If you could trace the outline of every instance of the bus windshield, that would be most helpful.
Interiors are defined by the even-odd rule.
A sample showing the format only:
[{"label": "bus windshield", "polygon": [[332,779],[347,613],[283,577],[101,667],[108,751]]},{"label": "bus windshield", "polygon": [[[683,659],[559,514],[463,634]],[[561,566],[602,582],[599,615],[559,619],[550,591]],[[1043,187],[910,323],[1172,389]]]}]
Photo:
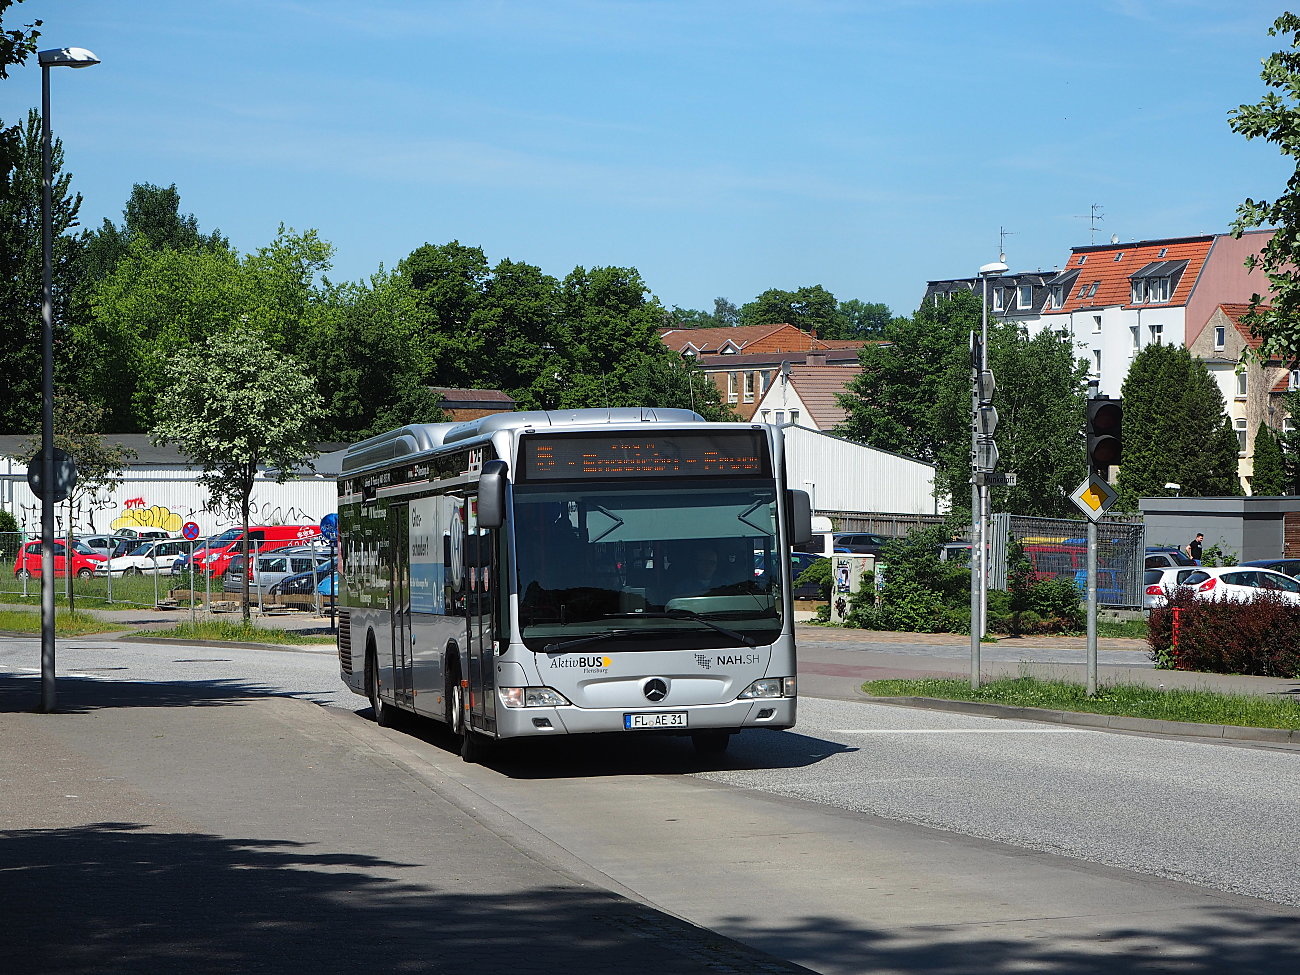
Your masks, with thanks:
[{"label": "bus windshield", "polygon": [[755,554],[762,554],[769,565],[780,564],[771,555],[777,548],[776,494],[771,481],[711,483],[651,480],[649,486],[574,484],[517,485],[514,494],[513,524],[515,538],[520,634],[534,652],[559,652],[580,647],[592,650],[698,649],[772,643],[783,625],[780,574],[755,572]]}]

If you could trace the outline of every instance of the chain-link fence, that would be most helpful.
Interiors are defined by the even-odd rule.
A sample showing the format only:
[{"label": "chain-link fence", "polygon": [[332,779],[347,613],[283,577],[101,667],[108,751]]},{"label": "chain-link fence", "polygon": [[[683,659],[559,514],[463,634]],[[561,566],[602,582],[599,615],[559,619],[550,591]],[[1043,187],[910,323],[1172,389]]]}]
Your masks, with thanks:
[{"label": "chain-link fence", "polygon": [[[255,550],[247,562],[237,550],[227,559],[205,560],[205,539],[144,538],[104,535],[74,535],[71,550],[65,537],[53,541],[55,600],[65,607],[70,600],[76,609],[154,607],[188,610],[193,617],[243,612],[243,576],[248,578],[248,598],[252,611],[266,616],[300,611],[332,616],[336,575],[335,550],[321,537],[293,545]],[[39,606],[43,568],[41,541],[19,533],[0,533],[0,603]]]},{"label": "chain-link fence", "polygon": [[[1062,579],[1073,582],[1083,590],[1086,586],[1087,552],[1087,522],[1080,520],[1042,518],[999,513],[992,516],[990,528],[990,589],[1005,589],[1007,585],[1007,557],[1010,538],[1018,539],[1038,579]],[[1143,604],[1144,526],[1140,518],[1107,518],[1099,521],[1097,527],[1097,596],[1099,605],[1111,608],[1141,608]]]}]

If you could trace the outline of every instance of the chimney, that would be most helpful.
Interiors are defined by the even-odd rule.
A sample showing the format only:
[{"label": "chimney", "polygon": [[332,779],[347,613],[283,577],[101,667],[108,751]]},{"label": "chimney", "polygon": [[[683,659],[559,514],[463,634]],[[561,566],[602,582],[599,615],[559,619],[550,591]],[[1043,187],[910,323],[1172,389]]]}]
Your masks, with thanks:
[{"label": "chimney", "polygon": [[827,366],[827,353],[823,350],[814,351],[810,350],[806,353],[806,364],[810,366]]}]

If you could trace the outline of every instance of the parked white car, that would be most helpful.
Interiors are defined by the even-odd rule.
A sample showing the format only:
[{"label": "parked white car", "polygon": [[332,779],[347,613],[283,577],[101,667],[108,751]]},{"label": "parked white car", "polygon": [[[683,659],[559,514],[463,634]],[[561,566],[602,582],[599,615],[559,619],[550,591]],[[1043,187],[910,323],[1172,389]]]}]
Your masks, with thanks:
[{"label": "parked white car", "polygon": [[146,540],[125,555],[110,559],[96,567],[95,576],[112,576],[151,574],[159,572],[170,572],[177,558],[188,551],[192,543],[182,539]]},{"label": "parked white car", "polygon": [[1183,584],[1189,587],[1198,598],[1221,600],[1250,601],[1263,591],[1272,592],[1285,601],[1300,604],[1300,580],[1276,571],[1260,567],[1228,566],[1224,567],[1203,567],[1185,577]]},{"label": "parked white car", "polygon": [[1202,581],[1206,580],[1205,570],[1197,566],[1168,566],[1161,568],[1149,568],[1144,571],[1144,609],[1149,610],[1167,605],[1169,591],[1187,584],[1188,577],[1196,573],[1203,573],[1198,578]]}]

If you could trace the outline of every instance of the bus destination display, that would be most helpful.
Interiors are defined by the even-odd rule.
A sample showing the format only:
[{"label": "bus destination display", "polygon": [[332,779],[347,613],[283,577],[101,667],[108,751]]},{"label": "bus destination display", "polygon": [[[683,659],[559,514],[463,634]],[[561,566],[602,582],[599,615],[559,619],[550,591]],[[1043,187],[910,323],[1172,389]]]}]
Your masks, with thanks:
[{"label": "bus destination display", "polygon": [[603,479],[696,476],[766,476],[769,472],[765,441],[756,433],[727,433],[713,434],[701,433],[658,436],[591,435],[559,437],[533,435],[521,439],[524,480]]}]

